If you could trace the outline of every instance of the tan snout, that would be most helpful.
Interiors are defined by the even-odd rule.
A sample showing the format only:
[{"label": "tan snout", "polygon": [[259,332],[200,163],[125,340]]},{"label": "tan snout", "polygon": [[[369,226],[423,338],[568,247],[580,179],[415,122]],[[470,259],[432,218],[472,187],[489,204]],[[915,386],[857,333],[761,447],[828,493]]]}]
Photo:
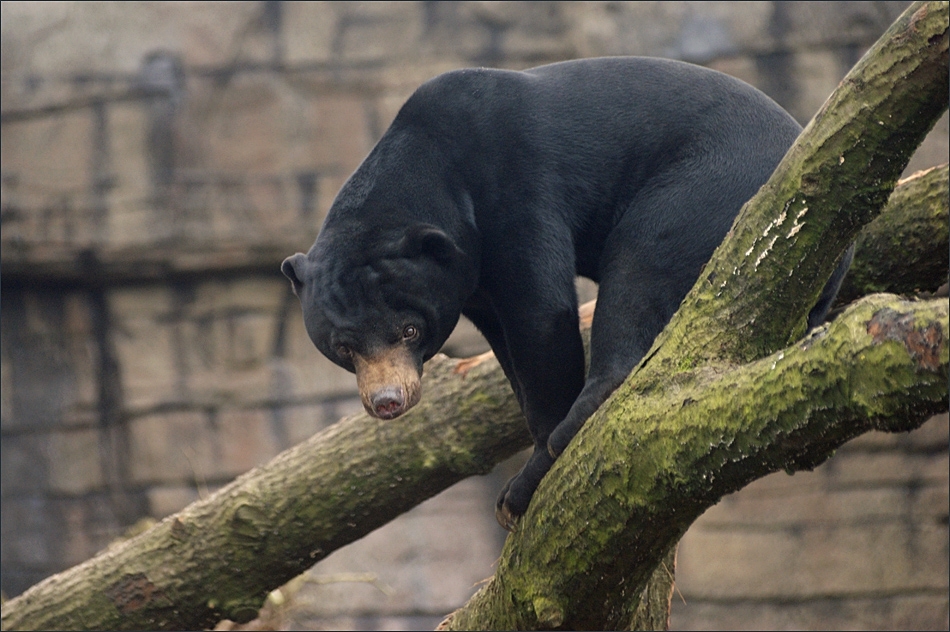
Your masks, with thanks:
[{"label": "tan snout", "polygon": [[399,345],[384,350],[372,356],[366,357],[354,353],[353,358],[359,392],[364,407],[371,416],[386,420],[397,418],[419,402],[421,395],[421,376],[407,348]]}]

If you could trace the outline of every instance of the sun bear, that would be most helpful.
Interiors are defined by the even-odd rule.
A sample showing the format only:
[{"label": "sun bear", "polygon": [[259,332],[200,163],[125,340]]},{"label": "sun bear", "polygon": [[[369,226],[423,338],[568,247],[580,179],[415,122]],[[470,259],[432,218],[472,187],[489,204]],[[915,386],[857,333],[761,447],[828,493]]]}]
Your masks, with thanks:
[{"label": "sun bear", "polygon": [[[387,131],[341,189],[311,250],[285,259],[282,266],[302,304],[306,330],[318,349],[332,361],[354,373],[367,412],[385,421],[397,417],[419,402],[423,363],[437,353],[463,313],[486,337],[514,390],[534,441],[534,453],[500,493],[495,513],[502,526],[512,530],[544,475],[587,419],[631,371],[672,316],[741,208],[768,178],[802,128],[765,94],[726,74],[676,61],[648,58],[603,58],[563,62],[523,71],[468,69],[448,72],[425,83],[408,99]],[[586,378],[574,280],[579,274],[600,284],[592,328],[590,368]],[[846,255],[809,318],[809,327],[822,321],[850,260]]]}]

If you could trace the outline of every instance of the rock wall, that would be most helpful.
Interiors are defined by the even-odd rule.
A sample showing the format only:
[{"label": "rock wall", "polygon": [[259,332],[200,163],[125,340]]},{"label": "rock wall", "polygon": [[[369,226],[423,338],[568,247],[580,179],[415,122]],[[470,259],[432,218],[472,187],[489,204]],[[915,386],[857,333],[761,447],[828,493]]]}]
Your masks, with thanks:
[{"label": "rock wall", "polygon": [[[804,122],[907,3],[325,2],[5,3],[0,8],[2,263],[2,409],[2,589],[8,596],[93,554],[141,518],[165,516],[359,407],[352,377],[329,363],[311,346],[278,263],[285,255],[308,248],[336,192],[417,85],[442,71],[477,64],[517,69],[582,56],[634,54],[679,58],[717,68],[757,85]],[[947,416],[908,436],[858,439],[814,474],[770,477],[723,501],[691,529],[680,549],[675,627],[947,627]],[[488,477],[466,481],[367,538],[335,554],[283,592],[292,597],[270,613],[289,627],[391,629],[431,626],[474,591],[475,583],[490,575],[503,537],[490,512],[494,495],[515,463]],[[948,129],[946,116],[911,163],[917,169],[947,161]],[[480,351],[485,343],[464,325],[446,348],[458,356]]]}]

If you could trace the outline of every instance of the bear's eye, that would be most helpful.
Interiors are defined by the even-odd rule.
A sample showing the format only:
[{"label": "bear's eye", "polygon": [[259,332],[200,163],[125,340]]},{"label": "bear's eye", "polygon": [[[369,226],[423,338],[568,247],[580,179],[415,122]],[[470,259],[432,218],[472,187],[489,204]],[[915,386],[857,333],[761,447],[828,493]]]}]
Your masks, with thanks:
[{"label": "bear's eye", "polygon": [[418,337],[419,333],[418,328],[412,325],[406,325],[403,330],[403,339],[407,341],[413,340]]},{"label": "bear's eye", "polygon": [[351,350],[345,345],[339,345],[335,348],[338,354],[341,358],[349,358],[351,354]]}]

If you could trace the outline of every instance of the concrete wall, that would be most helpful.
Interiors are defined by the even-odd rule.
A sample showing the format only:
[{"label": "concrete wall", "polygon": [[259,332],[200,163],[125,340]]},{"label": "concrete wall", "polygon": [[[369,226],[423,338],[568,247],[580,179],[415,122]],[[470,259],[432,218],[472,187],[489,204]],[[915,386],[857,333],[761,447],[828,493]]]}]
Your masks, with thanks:
[{"label": "concrete wall", "polygon": [[[856,60],[901,11],[906,3],[552,2],[246,3],[23,3],[2,4],[0,51],[2,123],[2,383],[2,589],[12,596],[49,574],[89,557],[140,518],[165,516],[357,408],[354,379],[322,358],[306,337],[295,300],[277,269],[283,255],[308,248],[333,197],[415,87],[444,70],[475,65],[522,68],[579,56],[645,54],[685,59],[726,71],[764,89],[804,123]],[[814,474],[770,477],[725,500],[694,526],[680,548],[678,583],[687,603],[675,602],[675,627],[947,627],[947,417],[908,436],[858,439]],[[367,538],[333,555],[284,592],[293,598],[269,614],[286,626],[381,629],[433,625],[490,574],[504,535],[492,518],[493,496],[516,463],[488,477],[466,481]],[[912,169],[947,161],[948,129],[946,116],[916,156]],[[483,348],[469,327],[450,340],[449,351],[463,356]]]}]

